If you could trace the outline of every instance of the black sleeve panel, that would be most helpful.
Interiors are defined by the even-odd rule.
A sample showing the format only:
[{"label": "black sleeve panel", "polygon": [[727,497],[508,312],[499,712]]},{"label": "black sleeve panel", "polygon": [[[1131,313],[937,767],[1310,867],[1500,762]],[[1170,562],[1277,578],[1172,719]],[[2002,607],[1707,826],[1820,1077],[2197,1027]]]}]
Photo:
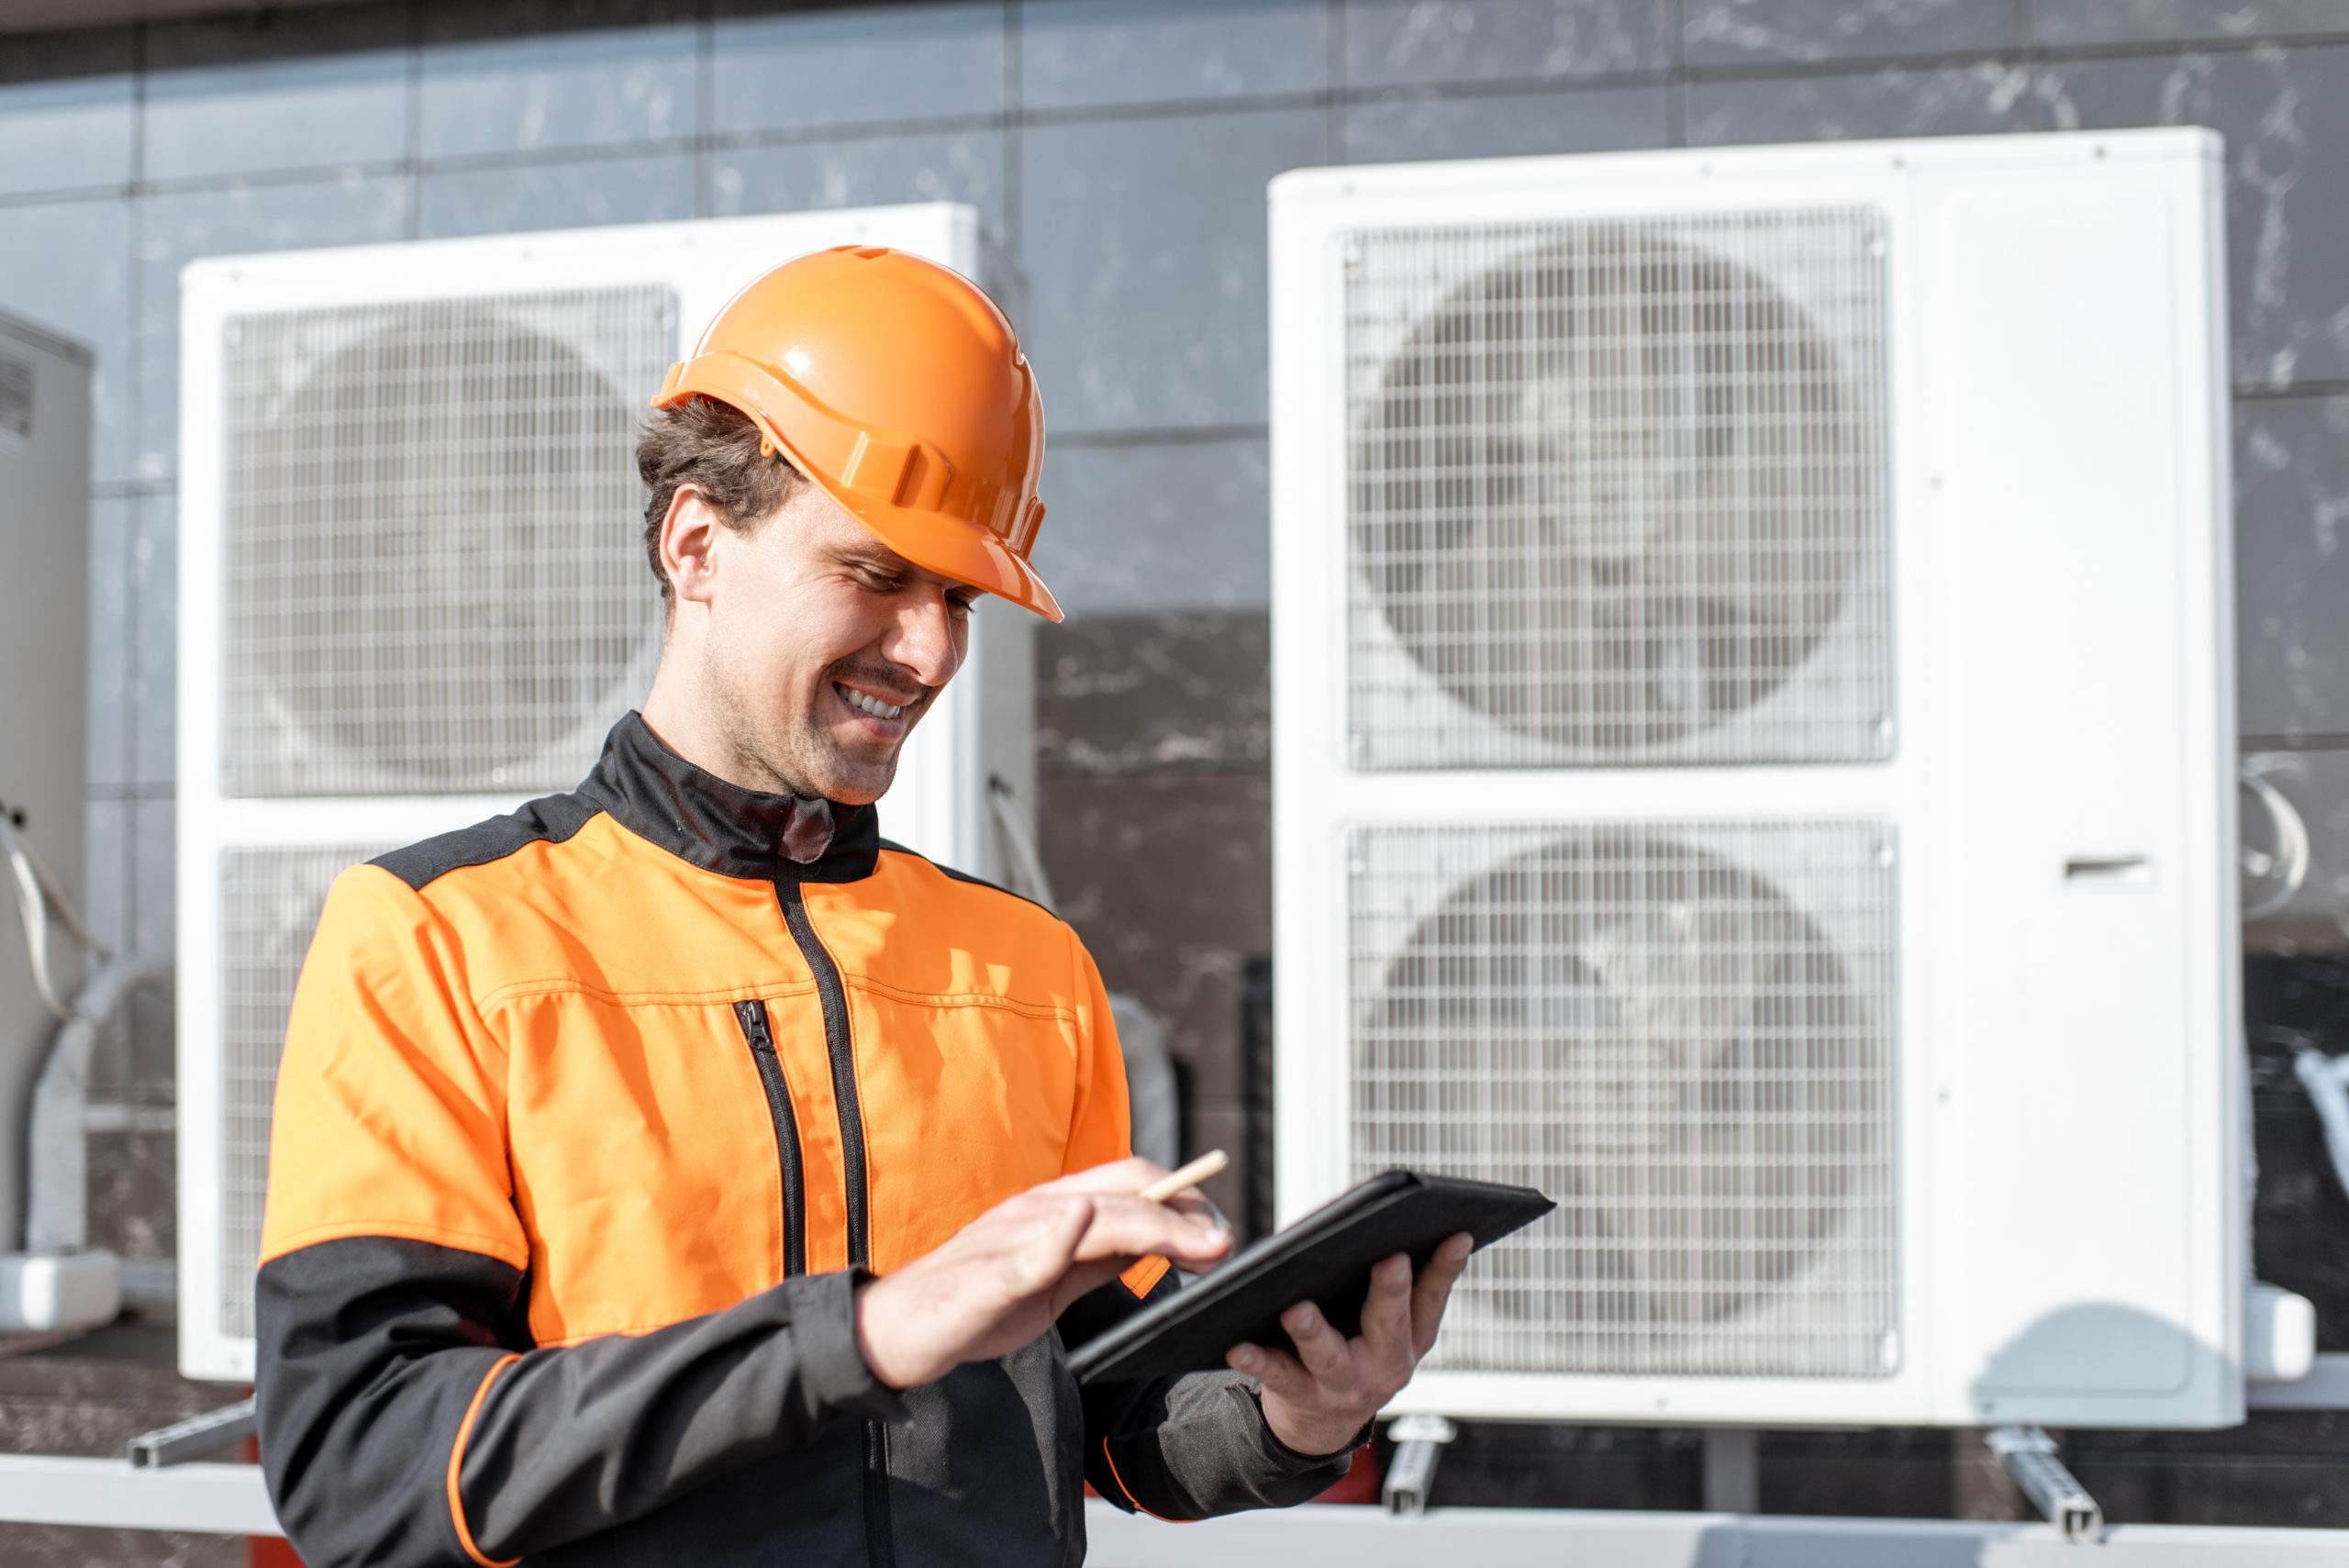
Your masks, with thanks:
[{"label": "black sleeve panel", "polygon": [[274,1507],[297,1552],[310,1568],[363,1564],[396,1568],[466,1562],[447,1503],[447,1465],[452,1444],[481,1381],[521,1334],[521,1272],[488,1256],[407,1240],[357,1238],[325,1241],[273,1259],[261,1268],[256,1284],[257,1395],[262,1462]]},{"label": "black sleeve panel", "polygon": [[[1085,1477],[1097,1494],[1125,1512],[1142,1511],[1165,1519],[1196,1519],[1253,1508],[1285,1507],[1311,1500],[1349,1473],[1352,1452],[1309,1457],[1291,1451],[1271,1432],[1258,1403],[1255,1380],[1231,1371],[1166,1379],[1089,1385],[1081,1389],[1085,1422]],[[1139,1301],[1117,1281],[1075,1302],[1063,1317],[1063,1335],[1074,1329],[1083,1341],[1180,1286],[1172,1269]]]},{"label": "black sleeve panel", "polygon": [[804,1447],[831,1419],[843,1414],[901,1423],[908,1415],[897,1396],[872,1376],[855,1342],[852,1272],[797,1276],[729,1308],[640,1336],[607,1336],[562,1349],[530,1351],[495,1381],[466,1443],[460,1487],[480,1551],[495,1560],[527,1555],[627,1522],[750,1462]]},{"label": "black sleeve panel", "polygon": [[1142,1298],[1136,1298],[1121,1280],[1114,1279],[1063,1307],[1056,1324],[1064,1349],[1072,1353],[1149,1304],[1163,1299],[1177,1288],[1171,1266]]},{"label": "black sleeve panel", "polygon": [[[630,1518],[729,1469],[801,1444],[835,1413],[896,1418],[903,1407],[864,1368],[853,1339],[850,1274],[796,1279],[729,1308],[639,1337],[609,1337],[562,1349],[529,1350],[519,1272],[488,1256],[422,1242],[362,1236],[317,1243],[270,1261],[257,1279],[257,1390],[263,1468],[282,1524],[309,1568],[425,1568],[526,1555]],[[450,1466],[462,1432],[466,1436],[459,1488],[471,1550],[451,1510]],[[466,1419],[492,1371],[497,1372],[467,1431]]]}]

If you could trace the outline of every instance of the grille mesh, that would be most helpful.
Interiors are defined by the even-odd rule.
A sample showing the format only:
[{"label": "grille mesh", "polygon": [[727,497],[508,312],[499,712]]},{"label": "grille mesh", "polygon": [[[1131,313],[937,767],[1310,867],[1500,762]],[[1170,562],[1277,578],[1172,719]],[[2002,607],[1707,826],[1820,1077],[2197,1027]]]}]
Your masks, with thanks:
[{"label": "grille mesh", "polygon": [[640,413],[674,356],[675,302],[666,287],[635,287],[246,316],[225,325],[227,529],[224,788],[242,797],[565,788],[584,773],[608,723],[626,708],[657,654],[659,608],[638,541],[643,495],[629,455]]},{"label": "grille mesh", "polygon": [[220,1325],[224,1334],[241,1339],[253,1333],[252,1305],[265,1197],[274,1084],[296,981],[329,887],[340,872],[397,846],[387,844],[225,850],[220,864],[222,1125]]},{"label": "grille mesh", "polygon": [[1360,768],[1872,760],[1892,745],[1885,461],[1884,249],[1879,218],[1858,209],[1366,231],[1352,237],[1346,260],[1353,762]]},{"label": "grille mesh", "polygon": [[1457,1290],[1431,1366],[1475,1370],[1808,1376],[1881,1376],[1898,1366],[1894,1194],[1894,876],[1890,827],[1869,820],[1782,824],[1358,828],[1352,837],[1353,1144],[1357,1179],[1395,1165],[1537,1187],[1559,1201],[1555,1213],[1484,1254]]}]

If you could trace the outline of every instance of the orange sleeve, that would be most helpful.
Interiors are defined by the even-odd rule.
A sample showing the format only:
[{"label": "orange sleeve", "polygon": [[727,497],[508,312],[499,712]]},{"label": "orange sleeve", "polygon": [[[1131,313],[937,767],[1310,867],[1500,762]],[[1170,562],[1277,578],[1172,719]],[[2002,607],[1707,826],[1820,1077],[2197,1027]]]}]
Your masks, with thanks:
[{"label": "orange sleeve", "polygon": [[317,1242],[361,1235],[427,1241],[494,1257],[520,1269],[529,1263],[527,1239],[512,1203],[504,1131],[504,1054],[476,1017],[465,982],[464,956],[428,904],[387,870],[362,865],[340,876],[330,892],[298,981],[277,1081],[262,1261]]},{"label": "orange sleeve", "polygon": [[1120,1045],[1106,990],[1095,962],[1072,930],[1068,938],[1078,967],[1077,1084],[1063,1174],[1130,1156],[1130,1109]]}]

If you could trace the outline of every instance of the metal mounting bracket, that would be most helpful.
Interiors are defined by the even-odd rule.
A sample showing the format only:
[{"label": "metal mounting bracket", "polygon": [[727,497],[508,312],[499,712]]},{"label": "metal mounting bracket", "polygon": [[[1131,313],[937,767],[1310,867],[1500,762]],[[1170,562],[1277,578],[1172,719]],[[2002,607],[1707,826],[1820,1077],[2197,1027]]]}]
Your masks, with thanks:
[{"label": "metal mounting bracket", "polygon": [[1401,1416],[1389,1427],[1389,1436],[1396,1445],[1393,1458],[1382,1485],[1381,1499],[1388,1513],[1399,1516],[1417,1516],[1425,1510],[1443,1447],[1457,1437],[1457,1429],[1444,1417],[1420,1414]]},{"label": "metal mounting bracket", "polygon": [[157,1469],[191,1462],[253,1435],[257,1425],[254,1399],[235,1403],[132,1438],[126,1446],[126,1456],[132,1469]]},{"label": "metal mounting bracket", "polygon": [[2062,1463],[2054,1439],[2036,1426],[2009,1426],[1992,1429],[1986,1435],[1986,1446],[1998,1457],[2020,1488],[2068,1540],[2076,1543],[2095,1543],[2102,1539],[2103,1522],[2100,1507]]}]

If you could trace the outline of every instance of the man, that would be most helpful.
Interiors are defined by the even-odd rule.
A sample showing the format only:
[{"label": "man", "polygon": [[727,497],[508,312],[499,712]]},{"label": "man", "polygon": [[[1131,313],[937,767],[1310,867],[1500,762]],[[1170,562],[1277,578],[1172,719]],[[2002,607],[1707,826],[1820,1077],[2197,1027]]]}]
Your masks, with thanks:
[{"label": "man", "polygon": [[1078,1391],[1063,1349],[1228,1251],[1229,1232],[1196,1195],[1165,1207],[1136,1195],[1160,1172],[1128,1154],[1121,1062],[1098,974],[1074,934],[1044,910],[880,840],[874,811],[906,737],[957,671],[979,593],[1059,616],[1028,559],[1040,518],[1041,403],[1008,325],[984,295],[949,271],[887,250],[838,250],[786,263],[737,296],[663,389],[638,456],[651,494],[646,541],[670,617],[662,661],[642,713],[622,719],[581,790],[358,867],[336,883],[303,971],[281,1070],[257,1315],[262,1457],[282,1520],[311,1568],[350,1563],[1078,1563],[1084,1551],[1080,1479],[1120,1507],[1180,1518],[1304,1500],[1324,1489],[1428,1345],[1467,1245],[1457,1237],[1419,1279],[1390,1259],[1351,1342],[1302,1303],[1285,1318],[1292,1347],[1234,1347],[1231,1373]]}]

